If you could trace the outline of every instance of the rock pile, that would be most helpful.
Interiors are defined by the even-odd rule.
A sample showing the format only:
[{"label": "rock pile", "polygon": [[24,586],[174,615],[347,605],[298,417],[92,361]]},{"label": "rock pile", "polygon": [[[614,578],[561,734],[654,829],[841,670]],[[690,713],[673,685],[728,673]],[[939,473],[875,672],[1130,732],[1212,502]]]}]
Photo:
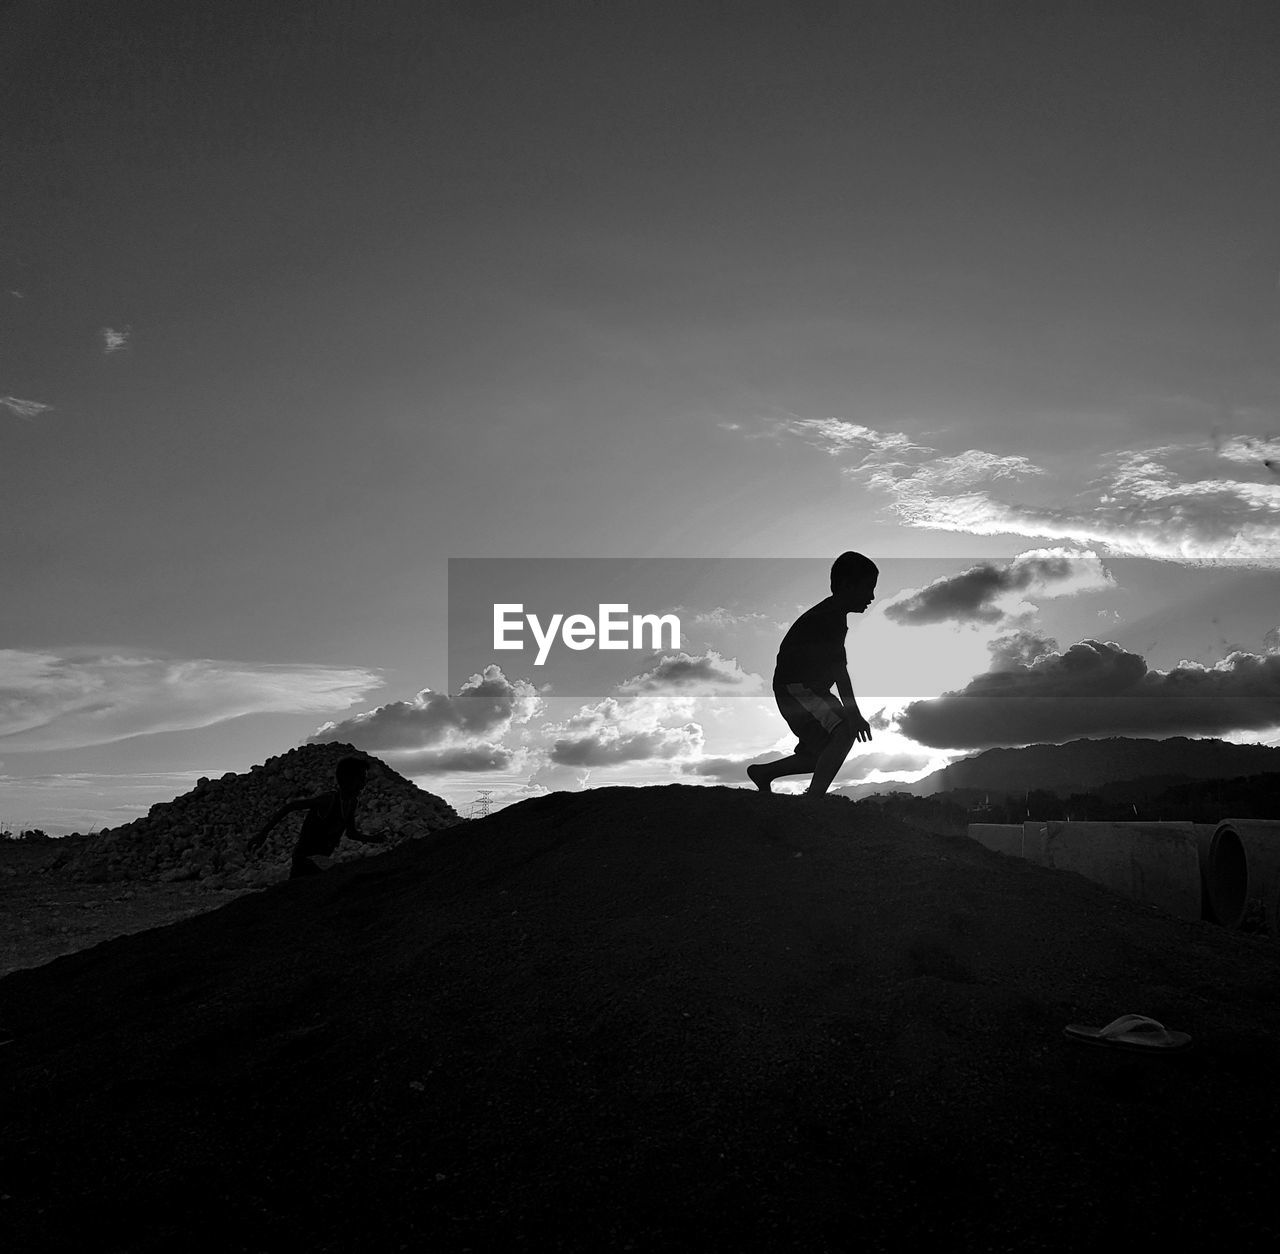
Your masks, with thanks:
[{"label": "rock pile", "polygon": [[285,802],[333,789],[336,762],[349,754],[369,761],[369,771],[357,805],[356,822],[360,832],[385,835],[385,845],[362,845],[343,838],[330,863],[371,855],[462,821],[459,815],[440,798],[417,787],[376,758],[345,743],[306,744],[273,758],[243,774],[229,772],[216,781],[201,777],[193,791],[153,806],[147,816],[87,838],[80,837],[50,865],[52,869],[77,879],[101,882],[124,880],[197,881],[207,888],[244,888],[275,882],[288,874],[288,860],[304,816],[300,811],[281,818],[263,845],[246,857],[245,844]]}]

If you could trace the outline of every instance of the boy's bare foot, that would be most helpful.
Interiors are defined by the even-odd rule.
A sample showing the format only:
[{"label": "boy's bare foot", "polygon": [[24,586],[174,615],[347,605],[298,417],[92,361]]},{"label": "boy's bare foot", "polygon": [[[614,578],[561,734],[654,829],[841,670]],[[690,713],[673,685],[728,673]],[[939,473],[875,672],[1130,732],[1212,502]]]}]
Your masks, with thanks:
[{"label": "boy's bare foot", "polygon": [[746,773],[748,777],[756,786],[760,791],[771,793],[771,786],[769,781],[758,778],[756,773],[762,769],[760,763],[747,767]]},{"label": "boy's bare foot", "polygon": [[290,879],[313,875],[322,873],[321,868],[314,863],[310,858],[295,859],[291,864]]}]

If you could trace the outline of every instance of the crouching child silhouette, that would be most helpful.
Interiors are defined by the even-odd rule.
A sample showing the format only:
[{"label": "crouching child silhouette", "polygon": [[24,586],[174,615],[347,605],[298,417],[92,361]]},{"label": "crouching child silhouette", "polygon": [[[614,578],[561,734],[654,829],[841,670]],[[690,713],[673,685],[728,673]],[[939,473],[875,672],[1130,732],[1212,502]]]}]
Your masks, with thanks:
[{"label": "crouching child silhouette", "polygon": [[[793,774],[813,774],[806,794],[819,797],[826,792],[855,741],[871,741],[870,726],[857,707],[847,667],[845,644],[848,612],[863,613],[873,598],[879,570],[871,560],[857,552],[844,552],[831,567],[831,595],[801,614],[785,635],[778,652],[773,681],[774,697],[785,720],[799,740],[794,753],[777,761],[749,766],[746,773],[759,790],[770,792],[773,779]],[[833,683],[840,699],[831,693]]]},{"label": "crouching child silhouette", "polygon": [[385,843],[385,836],[360,833],[356,827],[355,814],[357,799],[366,779],[368,763],[360,758],[349,756],[338,761],[335,770],[336,790],[289,801],[272,814],[262,829],[246,843],[246,852],[251,852],[261,844],[275,825],[289,813],[299,810],[308,811],[291,856],[290,879],[320,873],[320,868],[310,859],[314,856],[328,856],[335,850],[344,832],[353,840],[370,844]]}]

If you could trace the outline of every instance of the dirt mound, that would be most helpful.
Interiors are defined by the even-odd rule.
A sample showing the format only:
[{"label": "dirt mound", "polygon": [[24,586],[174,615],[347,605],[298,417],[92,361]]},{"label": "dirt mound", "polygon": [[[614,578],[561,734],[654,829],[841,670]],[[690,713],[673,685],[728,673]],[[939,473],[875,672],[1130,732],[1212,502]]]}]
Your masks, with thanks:
[{"label": "dirt mound", "polygon": [[[1112,895],[1077,876],[993,854],[971,841],[905,828],[848,802],[675,786],[550,795],[307,880],[279,884],[183,923],[124,938],[0,980],[0,1021],[16,1038],[1,1049],[0,1160],[6,1222],[23,1250],[161,1251],[203,1240],[218,1250],[911,1250],[1080,1250],[1162,1239],[1247,1249],[1274,1248],[1280,953],[1272,942],[1170,917]],[[1132,1010],[1194,1037],[1186,1055],[1134,1056],[1069,1042],[1066,1023],[1101,1024]]]},{"label": "dirt mound", "polygon": [[[440,798],[417,787],[376,758],[341,742],[302,745],[240,774],[229,772],[217,780],[202,778],[191,792],[153,806],[147,816],[87,838],[76,837],[74,845],[50,864],[71,878],[99,882],[126,880],[201,881],[212,887],[239,887],[272,883],[287,876],[288,858],[303,818],[299,812],[285,817],[258,851],[246,858],[243,845],[285,801],[333,789],[335,764],[345,756],[357,756],[369,762],[368,776],[357,807],[357,823],[363,832],[384,835],[390,845],[427,835],[461,821],[456,812]],[[344,840],[331,861],[342,862],[365,856],[374,848]]]}]

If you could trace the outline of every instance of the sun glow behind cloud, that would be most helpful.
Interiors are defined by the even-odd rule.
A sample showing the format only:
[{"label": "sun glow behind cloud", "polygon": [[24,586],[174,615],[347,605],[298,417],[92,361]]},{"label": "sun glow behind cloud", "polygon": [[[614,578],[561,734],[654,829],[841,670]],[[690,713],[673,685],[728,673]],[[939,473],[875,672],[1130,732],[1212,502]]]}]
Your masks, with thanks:
[{"label": "sun glow behind cloud", "polygon": [[[1109,563],[1091,550],[1034,548],[1010,558],[972,560],[959,569],[898,588],[851,623],[850,666],[860,707],[873,725],[874,743],[857,745],[837,780],[847,783],[915,780],[960,755],[989,745],[1060,741],[1077,736],[1120,734],[1229,734],[1236,714],[1257,728],[1280,723],[1280,695],[1274,693],[1276,627],[1268,630],[1260,654],[1241,648],[1211,667],[1189,662],[1159,672],[1130,649],[1089,639],[1061,645],[1045,629],[1045,615],[1084,597],[1072,620],[1120,622],[1124,616],[1105,602],[1125,589]],[[537,715],[486,732],[484,746],[520,750],[520,761],[491,752],[491,762],[510,784],[517,764],[535,785],[576,788],[607,783],[655,783],[675,779],[742,784],[746,765],[790,752],[794,742],[773,705],[765,677],[716,649],[651,657],[640,672],[615,683],[609,694],[583,704],[546,694]],[[760,625],[761,614],[686,608],[687,618],[742,644]],[[490,667],[493,691],[531,687]],[[1121,688],[1140,680],[1142,702],[1122,710]],[[439,779],[450,764],[442,759],[431,766]],[[1178,701],[1194,684],[1199,701]],[[363,715],[343,726],[354,729],[369,717]]]}]

